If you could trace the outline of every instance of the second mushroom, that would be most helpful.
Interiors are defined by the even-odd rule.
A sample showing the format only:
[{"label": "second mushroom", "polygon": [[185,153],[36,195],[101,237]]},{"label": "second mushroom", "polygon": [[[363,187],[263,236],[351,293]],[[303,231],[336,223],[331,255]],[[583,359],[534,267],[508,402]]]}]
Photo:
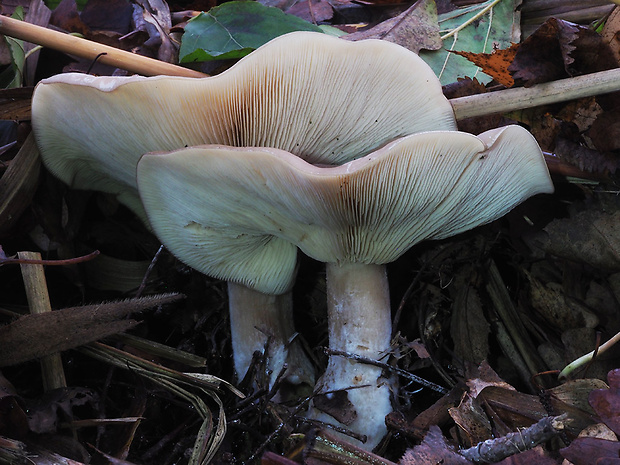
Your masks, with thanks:
[{"label": "second mushroom", "polygon": [[[385,266],[422,240],[446,238],[497,219],[533,194],[553,192],[553,187],[540,149],[532,136],[520,126],[507,126],[475,136],[454,131],[420,133],[398,139],[362,158],[334,167],[317,167],[285,151],[272,148],[204,146],[142,156],[138,166],[139,191],[153,229],[167,247],[180,258],[194,256],[199,248],[203,257],[218,256],[220,248],[265,252],[297,247],[311,257],[327,264],[329,344],[331,348],[374,359],[383,358],[390,350],[391,315]],[[346,427],[369,438],[366,447],[374,447],[386,432],[384,417],[391,411],[390,392],[395,386],[391,380],[381,378],[381,369],[332,355],[321,381],[323,392],[346,389],[357,416],[346,421]],[[263,270],[266,282],[280,271],[277,259],[272,259]],[[309,415],[333,422],[337,421],[314,408]]]}]

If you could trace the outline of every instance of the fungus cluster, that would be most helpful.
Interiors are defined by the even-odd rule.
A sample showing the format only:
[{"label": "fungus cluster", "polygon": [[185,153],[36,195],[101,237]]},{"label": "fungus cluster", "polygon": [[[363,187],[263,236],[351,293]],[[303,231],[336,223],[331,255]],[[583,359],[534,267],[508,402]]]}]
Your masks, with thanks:
[{"label": "fungus cluster", "polygon": [[[33,101],[33,124],[43,160],[50,171],[75,188],[109,192],[138,214],[173,254],[192,267],[208,275],[228,281],[235,369],[243,377],[255,350],[262,350],[271,335],[270,367],[273,377],[288,363],[287,376],[291,383],[313,383],[312,367],[300,349],[288,345],[294,331],[290,291],[294,280],[298,250],[326,264],[330,347],[376,359],[387,356],[390,347],[391,317],[385,266],[421,240],[445,238],[496,219],[533,194],[553,191],[541,151],[532,136],[519,126],[504,127],[476,136],[458,132],[452,111],[433,72],[417,55],[393,44],[376,40],[352,42],[307,32],[287,34],[268,43],[219,76],[201,79],[163,77],[99,78],[69,74],[48,79],[37,86]],[[391,411],[392,380],[382,378],[380,369],[332,355],[319,383],[323,392],[346,389],[357,415],[346,426],[368,437],[367,447],[374,447],[385,433],[384,416]],[[335,419],[311,406],[310,416],[336,423]]]}]

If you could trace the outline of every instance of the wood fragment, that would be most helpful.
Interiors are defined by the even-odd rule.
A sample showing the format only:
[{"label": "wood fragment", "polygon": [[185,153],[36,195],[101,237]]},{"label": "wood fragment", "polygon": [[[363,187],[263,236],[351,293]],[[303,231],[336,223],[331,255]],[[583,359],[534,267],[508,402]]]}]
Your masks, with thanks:
[{"label": "wood fragment", "polygon": [[[21,269],[27,296],[30,311],[33,317],[44,315],[52,315],[52,312],[43,265],[37,264],[21,264]],[[43,386],[46,391],[65,387],[67,386],[60,354],[56,353],[41,357],[41,365],[43,381]],[[25,251],[18,253],[18,258],[26,260],[41,260],[41,254],[37,252],[31,252]],[[21,347],[32,347],[32,340],[26,340]],[[5,349],[2,354],[9,352],[8,348],[16,346],[3,345]]]},{"label": "wood fragment", "polygon": [[147,76],[162,75],[171,75],[197,78],[206,76],[204,73],[150,58],[81,38],[4,16],[0,16],[0,33],[12,37],[54,49],[72,55],[92,60],[99,57],[98,61],[104,64],[120,68],[135,73]]},{"label": "wood fragment", "polygon": [[520,431],[514,432],[501,437],[484,441],[473,447],[460,451],[461,455],[475,463],[495,463],[513,455],[533,448],[560,434],[564,429],[564,423],[568,415],[564,414],[560,416],[543,418],[531,426]]}]

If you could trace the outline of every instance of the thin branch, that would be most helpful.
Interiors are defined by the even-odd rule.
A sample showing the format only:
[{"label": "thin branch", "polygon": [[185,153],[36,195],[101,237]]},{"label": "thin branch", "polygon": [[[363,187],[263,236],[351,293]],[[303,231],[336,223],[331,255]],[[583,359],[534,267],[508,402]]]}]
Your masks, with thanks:
[{"label": "thin branch", "polygon": [[475,463],[497,463],[510,456],[533,448],[545,442],[561,433],[564,430],[567,419],[566,414],[554,417],[545,417],[529,427],[517,432],[510,433],[505,436],[484,441],[473,447],[460,451],[461,455]]},{"label": "thin branch", "polygon": [[457,120],[461,120],[470,117],[501,113],[571,100],[579,98],[608,93],[620,90],[620,69],[614,69],[540,84],[527,88],[521,87],[457,98],[450,100]]},{"label": "thin branch", "polygon": [[390,371],[430,389],[442,394],[445,394],[449,391],[445,388],[406,371],[397,367],[392,366],[386,363],[356,354],[350,353],[344,351],[328,348],[324,348],[325,355],[333,355],[340,356],[363,363],[375,366]]},{"label": "thin branch", "polygon": [[190,77],[205,77],[206,75],[200,72],[158,60],[153,59],[95,42],[4,16],[0,16],[0,33],[9,36],[83,58],[93,60],[99,56],[98,62],[123,69],[131,72],[148,76],[159,75],[170,75]]}]

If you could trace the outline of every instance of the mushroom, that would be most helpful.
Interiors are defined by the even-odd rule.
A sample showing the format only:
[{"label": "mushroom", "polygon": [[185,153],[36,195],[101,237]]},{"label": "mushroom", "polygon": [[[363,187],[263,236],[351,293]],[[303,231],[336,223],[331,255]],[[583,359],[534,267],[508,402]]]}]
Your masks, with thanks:
[{"label": "mushroom", "polygon": [[[443,96],[440,84],[433,72],[417,55],[392,43],[376,40],[349,42],[318,33],[294,32],[277,38],[257,50],[220,75],[201,79],[174,77],[96,77],[79,74],[62,74],[42,81],[35,90],[32,107],[34,130],[44,163],[50,171],[73,188],[95,190],[112,193],[146,222],[146,216],[137,194],[135,171],[139,157],[146,152],[165,151],[203,144],[223,144],[233,146],[268,146],[286,150],[312,163],[340,164],[361,156],[398,137],[416,132],[435,129],[452,130],[456,125],[450,104]],[[268,334],[273,335],[272,369],[275,377],[286,357],[275,354],[284,354],[292,325],[291,296],[286,296],[292,285],[296,261],[294,247],[270,255],[272,260],[278,259],[279,276],[277,286],[271,281],[269,297],[252,290],[265,289],[260,266],[232,276],[226,272],[235,253],[219,263],[222,267],[214,275],[229,280],[232,332],[237,373],[243,377],[253,351],[262,349]],[[247,323],[245,327],[237,328],[236,323]],[[288,365],[304,364],[294,360]],[[275,320],[282,323],[274,328]]]},{"label": "mushroom", "polygon": [[[249,270],[261,266],[261,278],[254,283],[264,293],[277,293],[277,277],[281,272],[283,250],[293,258],[296,246],[312,258],[327,263],[329,347],[375,359],[385,357],[390,350],[391,317],[385,264],[393,261],[421,240],[445,238],[497,219],[533,194],[551,192],[553,188],[540,148],[532,136],[520,126],[507,126],[476,136],[455,131],[425,132],[398,139],[363,157],[336,167],[317,167],[289,153],[273,148],[210,146],[193,147],[166,153],[145,154],[139,162],[137,176],[140,195],[155,233],[176,257],[208,275],[218,274],[217,264],[234,253],[236,268]],[[391,380],[382,378],[378,368],[332,355],[321,381],[323,392],[349,389],[348,396],[358,415],[345,426],[368,437],[367,447],[374,447],[386,432],[384,417],[391,411],[390,390],[395,387]],[[337,421],[314,408],[310,416]]]}]

